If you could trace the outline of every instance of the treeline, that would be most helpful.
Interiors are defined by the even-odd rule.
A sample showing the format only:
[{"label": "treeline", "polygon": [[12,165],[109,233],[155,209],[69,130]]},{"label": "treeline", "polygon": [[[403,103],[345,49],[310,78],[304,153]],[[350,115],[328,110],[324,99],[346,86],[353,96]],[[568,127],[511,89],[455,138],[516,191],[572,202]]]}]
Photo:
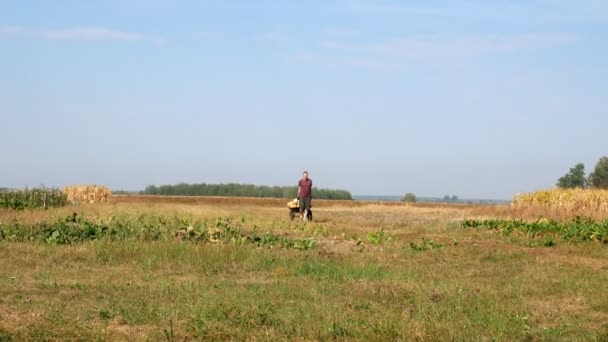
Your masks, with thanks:
[{"label": "treeline", "polygon": [[[174,185],[162,185],[160,186],[150,185],[141,193],[147,195],[180,196],[214,196],[237,197],[285,198],[295,198],[297,194],[297,186],[262,186],[247,184],[227,183],[229,184],[208,184],[204,183],[196,184],[181,183]],[[323,189],[313,188],[313,199],[352,200],[352,194],[345,190]]]}]

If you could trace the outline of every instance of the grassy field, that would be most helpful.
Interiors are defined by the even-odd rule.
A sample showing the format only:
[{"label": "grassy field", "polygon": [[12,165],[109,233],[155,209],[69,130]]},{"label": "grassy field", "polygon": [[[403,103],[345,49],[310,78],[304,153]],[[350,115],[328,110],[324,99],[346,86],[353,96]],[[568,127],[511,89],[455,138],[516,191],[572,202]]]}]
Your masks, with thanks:
[{"label": "grassy field", "polygon": [[468,220],[503,219],[537,219],[544,214],[506,207],[360,204],[351,202],[316,202],[314,223],[290,222],[284,204],[269,200],[207,200],[167,203],[161,198],[116,198],[115,203],[23,211],[0,210],[0,226],[5,228],[0,244],[0,341],[44,340],[159,341],[224,340],[322,340],[519,341],[523,340],[608,341],[608,247],[594,234],[591,239],[566,240],[561,234],[551,235],[520,230],[487,229],[481,224],[462,225]]}]

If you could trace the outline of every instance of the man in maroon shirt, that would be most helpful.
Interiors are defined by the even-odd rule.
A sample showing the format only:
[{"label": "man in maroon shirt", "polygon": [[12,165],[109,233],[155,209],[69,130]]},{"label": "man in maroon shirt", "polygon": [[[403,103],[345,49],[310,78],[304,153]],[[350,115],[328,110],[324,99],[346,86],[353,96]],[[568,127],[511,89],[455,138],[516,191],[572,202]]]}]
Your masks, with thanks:
[{"label": "man in maroon shirt", "polygon": [[300,209],[300,213],[303,220],[306,220],[309,211],[311,207],[312,189],[312,180],[308,176],[308,172],[304,170],[302,179],[298,182],[298,196]]}]

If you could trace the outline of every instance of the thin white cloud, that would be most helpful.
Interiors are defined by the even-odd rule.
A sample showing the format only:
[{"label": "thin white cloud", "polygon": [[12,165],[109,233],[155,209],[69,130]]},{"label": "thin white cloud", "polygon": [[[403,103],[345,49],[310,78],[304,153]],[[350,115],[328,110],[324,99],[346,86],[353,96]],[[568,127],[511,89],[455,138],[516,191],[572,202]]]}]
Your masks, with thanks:
[{"label": "thin white cloud", "polygon": [[429,8],[406,6],[401,4],[381,2],[361,1],[353,1],[348,3],[348,8],[351,12],[363,14],[406,14],[429,15],[446,14],[446,11],[440,11]]},{"label": "thin white cloud", "polygon": [[17,27],[0,27],[0,37],[5,36],[17,34],[21,32],[22,30],[21,28]]},{"label": "thin white cloud", "polygon": [[309,51],[300,51],[287,56],[287,60],[292,62],[305,64],[318,63],[334,66],[347,66],[356,68],[369,69],[380,71],[393,71],[400,70],[402,66],[401,63],[384,59],[364,56],[348,55],[330,55]]},{"label": "thin white cloud", "polygon": [[351,13],[362,15],[378,15],[426,17],[461,18],[500,18],[507,20],[514,18],[545,22],[553,23],[574,22],[582,22],[586,23],[595,22],[605,23],[608,19],[608,2],[604,0],[581,0],[577,1],[563,0],[510,1],[486,1],[436,2],[402,2],[394,0],[344,0],[345,10]]},{"label": "thin white cloud", "polygon": [[361,35],[361,31],[357,29],[346,27],[332,27],[327,29],[326,28],[325,33],[331,37],[340,38],[347,38],[345,39],[355,38]]},{"label": "thin white cloud", "polygon": [[571,34],[521,34],[517,35],[481,35],[461,36],[439,35],[420,35],[369,43],[362,43],[340,40],[330,40],[322,42],[321,46],[327,51],[331,51],[343,54],[349,54],[380,57],[385,58],[422,58],[437,57],[442,58],[471,57],[495,53],[514,51],[526,48],[537,48],[555,45],[560,45],[575,42],[577,37]]},{"label": "thin white cloud", "polygon": [[88,41],[105,40],[134,41],[149,41],[157,43],[162,42],[162,39],[148,36],[138,33],[117,30],[101,27],[80,27],[53,29],[45,28],[37,28],[13,26],[0,27],[0,38],[19,37],[27,37],[51,40],[84,40]]},{"label": "thin white cloud", "polygon": [[349,12],[357,14],[368,15],[382,15],[438,17],[472,17],[502,15],[508,15],[521,12],[529,9],[531,7],[524,3],[506,2],[479,3],[471,2],[445,2],[441,3],[425,2],[416,3],[412,2],[386,1],[372,0],[352,0],[346,2],[346,7]]},{"label": "thin white cloud", "polygon": [[254,36],[254,40],[261,42],[263,42],[275,44],[283,44],[291,41],[291,40],[290,36],[284,33],[274,32],[268,32]]},{"label": "thin white cloud", "polygon": [[292,61],[302,63],[318,63],[335,66],[346,66],[383,71],[396,71],[410,68],[418,62],[425,62],[445,64],[457,60],[465,60],[475,58],[484,58],[507,53],[524,52],[551,47],[557,47],[577,43],[579,36],[572,34],[553,33],[531,34],[493,35],[416,35],[400,38],[371,41],[365,41],[350,39],[329,38],[319,43],[318,48],[299,52],[288,57]]},{"label": "thin white cloud", "polygon": [[226,34],[221,32],[215,31],[200,31],[193,34],[194,38],[196,38],[208,40],[219,39],[226,38]]}]

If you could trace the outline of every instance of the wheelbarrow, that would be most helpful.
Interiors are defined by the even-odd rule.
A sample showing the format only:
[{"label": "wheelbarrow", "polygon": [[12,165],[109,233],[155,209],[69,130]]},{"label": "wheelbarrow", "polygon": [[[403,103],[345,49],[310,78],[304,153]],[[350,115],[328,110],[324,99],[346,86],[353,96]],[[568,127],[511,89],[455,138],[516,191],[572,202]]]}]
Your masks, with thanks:
[{"label": "wheelbarrow", "polygon": [[[296,216],[300,214],[300,206],[299,199],[297,198],[287,203],[287,206],[289,210],[289,216],[292,221]],[[308,221],[312,221],[313,217],[313,214],[311,208],[307,213],[307,217],[306,217]]]}]

